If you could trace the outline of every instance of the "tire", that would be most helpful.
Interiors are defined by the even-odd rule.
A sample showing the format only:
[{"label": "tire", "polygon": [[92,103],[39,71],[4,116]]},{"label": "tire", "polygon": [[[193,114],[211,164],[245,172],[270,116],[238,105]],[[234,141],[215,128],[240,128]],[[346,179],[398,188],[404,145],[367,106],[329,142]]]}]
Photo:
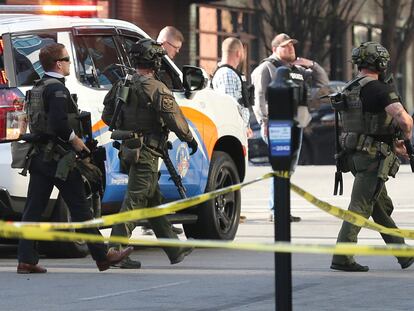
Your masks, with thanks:
[{"label": "tire", "polygon": [[[84,241],[78,241],[74,242],[39,242],[39,252],[45,255],[50,258],[82,258],[87,256],[89,252],[87,245]],[[56,201],[52,215],[50,221],[55,222],[67,222],[71,221],[70,213],[63,199],[59,195]],[[69,230],[72,232],[75,230]]]},{"label": "tire", "polygon": [[[206,239],[233,240],[236,234],[238,227],[241,208],[241,196],[240,191],[235,191],[217,197],[204,203],[197,207],[198,221],[194,224],[185,224],[183,225],[186,236],[191,238]],[[206,191],[207,192],[222,188],[239,183],[240,180],[237,169],[232,159],[227,153],[219,151],[215,151],[212,157]]]}]

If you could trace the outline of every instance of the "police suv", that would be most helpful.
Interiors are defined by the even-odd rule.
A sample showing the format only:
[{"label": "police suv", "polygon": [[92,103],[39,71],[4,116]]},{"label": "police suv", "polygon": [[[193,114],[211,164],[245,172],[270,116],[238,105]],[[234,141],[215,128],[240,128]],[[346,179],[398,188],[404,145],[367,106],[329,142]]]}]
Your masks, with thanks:
[{"label": "police suv", "polygon": [[[66,85],[72,93],[77,94],[79,109],[91,112],[94,138],[105,148],[106,161],[98,164],[104,175],[104,193],[101,199],[101,211],[103,215],[117,212],[123,199],[127,184],[127,175],[121,172],[117,149],[113,148],[108,128],[101,119],[104,98],[112,84],[125,76],[124,66],[131,66],[127,51],[134,42],[149,35],[133,24],[118,20],[23,14],[0,14],[0,138],[6,139],[13,131],[12,120],[22,107],[21,103],[27,90],[31,89],[34,81],[44,74],[38,58],[40,49],[49,43],[58,42],[65,45],[71,58],[71,73],[66,79]],[[172,133],[169,138],[174,147],[168,154],[181,177],[189,197],[238,183],[244,179],[247,162],[247,138],[237,103],[229,96],[219,94],[205,86],[208,79],[201,69],[192,67],[183,68],[183,74],[166,55],[162,64],[161,72],[181,108],[200,147],[197,153],[190,157],[187,144],[180,142]],[[218,197],[203,204],[169,216],[172,222],[182,223],[187,237],[230,240],[234,238],[238,227],[241,204],[240,191]],[[19,220],[23,210],[27,192],[28,178],[18,174],[19,170],[11,169],[11,152],[9,143],[0,144],[0,218],[4,220]],[[85,243],[72,243],[42,243],[41,251],[50,256],[67,257],[82,256],[86,254]],[[44,216],[45,221],[70,221],[70,216],[63,201],[58,198],[56,188]],[[165,199],[169,201],[179,199],[179,194],[165,166],[161,163],[160,186]]]}]

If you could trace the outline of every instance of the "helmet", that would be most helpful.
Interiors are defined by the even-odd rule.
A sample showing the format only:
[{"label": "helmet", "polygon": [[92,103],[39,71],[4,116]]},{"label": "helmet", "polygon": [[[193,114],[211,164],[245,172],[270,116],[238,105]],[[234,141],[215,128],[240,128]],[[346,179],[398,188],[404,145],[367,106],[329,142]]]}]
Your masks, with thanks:
[{"label": "helmet", "polygon": [[366,42],[362,43],[359,47],[352,49],[352,62],[358,66],[358,68],[366,68],[377,72],[381,72],[387,70],[387,65],[390,59],[389,51],[379,43],[370,41],[371,42]]},{"label": "helmet", "polygon": [[155,69],[159,69],[161,65],[161,59],[166,53],[161,44],[156,42],[149,38],[141,39],[132,45],[129,51],[133,62],[134,67],[139,65]]}]

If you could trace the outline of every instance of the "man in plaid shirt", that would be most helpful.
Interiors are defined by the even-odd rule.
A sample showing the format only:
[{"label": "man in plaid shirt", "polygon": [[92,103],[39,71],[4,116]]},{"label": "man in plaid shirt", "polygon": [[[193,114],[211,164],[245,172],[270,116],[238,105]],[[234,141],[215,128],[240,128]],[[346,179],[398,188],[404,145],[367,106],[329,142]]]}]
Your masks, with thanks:
[{"label": "man in plaid shirt", "polygon": [[252,132],[249,126],[249,119],[250,115],[248,107],[251,105],[248,98],[246,98],[247,92],[244,92],[244,79],[239,71],[236,69],[244,59],[244,48],[242,42],[238,39],[233,37],[229,37],[222,42],[222,59],[218,66],[218,68],[215,72],[212,79],[212,88],[222,93],[232,96],[240,105],[239,107],[240,113],[246,125],[248,137],[250,137]]}]

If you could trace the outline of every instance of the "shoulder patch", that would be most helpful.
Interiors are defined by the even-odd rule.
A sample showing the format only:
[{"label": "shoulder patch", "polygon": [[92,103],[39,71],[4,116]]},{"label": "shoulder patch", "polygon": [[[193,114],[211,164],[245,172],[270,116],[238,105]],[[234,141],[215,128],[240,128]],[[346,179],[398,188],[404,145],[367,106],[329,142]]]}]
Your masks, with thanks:
[{"label": "shoulder patch", "polygon": [[66,92],[62,90],[59,90],[55,92],[55,96],[58,98],[67,98]]},{"label": "shoulder patch", "polygon": [[164,95],[162,98],[162,104],[161,102],[162,110],[166,112],[170,112],[174,110],[175,99],[170,95]]},{"label": "shoulder patch", "polygon": [[389,96],[390,100],[398,100],[399,98],[397,94],[395,93],[397,92],[391,92],[390,94],[389,92]]}]

